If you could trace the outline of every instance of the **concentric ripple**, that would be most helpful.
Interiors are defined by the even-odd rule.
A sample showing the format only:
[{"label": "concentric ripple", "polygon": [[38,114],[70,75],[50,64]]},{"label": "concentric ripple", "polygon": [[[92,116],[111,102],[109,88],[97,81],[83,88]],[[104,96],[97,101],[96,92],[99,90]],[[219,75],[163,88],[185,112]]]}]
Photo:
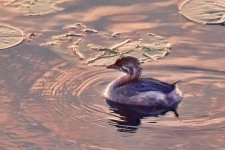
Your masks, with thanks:
[{"label": "concentric ripple", "polygon": [[101,67],[96,67],[80,66],[78,67],[74,64],[67,63],[63,63],[56,66],[49,70],[34,83],[31,88],[31,94],[34,99],[31,103],[24,103],[25,110],[27,111],[26,114],[30,114],[34,118],[41,121],[46,128],[52,128],[49,130],[54,130],[54,133],[67,133],[67,137],[69,133],[67,130],[73,131],[78,130],[93,129],[89,126],[100,127],[104,127],[108,123],[104,121],[111,116],[108,107],[102,94],[104,89],[104,88],[112,75],[105,69]]},{"label": "concentric ripple", "polygon": [[[216,127],[221,129],[225,128],[224,123],[225,123],[224,114],[225,116],[224,98],[225,78],[223,71],[205,70],[204,71],[200,69],[198,70],[189,72],[189,71],[184,69],[179,71],[181,72],[176,71],[170,78],[180,78],[181,82],[179,85],[184,94],[184,98],[179,107],[178,111],[180,115],[180,120],[172,117],[147,118],[141,121],[144,125],[150,122],[157,122],[156,126],[160,126],[167,130],[169,127],[171,131],[180,131],[184,132],[184,129],[189,132],[192,131],[207,130],[211,130]],[[157,74],[162,74],[166,72],[166,71],[157,71]]]},{"label": "concentric ripple", "polygon": [[[181,117],[180,119],[175,118],[173,114],[164,116],[166,117],[150,117],[142,119],[133,117],[129,118],[126,117],[114,110],[111,110],[107,104],[103,95],[104,89],[109,82],[118,76],[118,72],[112,72],[102,67],[84,66],[77,66],[71,63],[61,63],[48,71],[33,84],[31,89],[31,93],[35,100],[40,99],[36,103],[32,102],[32,108],[29,103],[25,103],[27,114],[34,115],[35,118],[39,118],[43,124],[52,130],[56,133],[66,133],[66,135],[70,134],[69,130],[73,131],[78,130],[84,130],[81,134],[87,130],[95,129],[97,133],[101,128],[110,125],[117,127],[121,131],[135,131],[142,122],[141,128],[145,129],[152,128],[166,127],[166,129],[175,130],[180,130],[184,128],[188,131],[208,129],[215,125],[223,128],[225,121],[223,117],[225,108],[222,99],[224,95],[223,91],[221,91],[221,87],[224,87],[224,79],[223,75],[219,73],[206,76],[201,72],[186,73],[180,85],[184,93],[184,99],[179,108],[179,110]],[[184,74],[185,70],[181,72],[177,72],[176,76]],[[163,71],[157,71],[158,74],[164,74]],[[172,76],[170,78],[178,78]]]},{"label": "concentric ripple", "polygon": [[[101,93],[104,88],[105,87],[101,87],[101,85],[105,83],[105,76],[110,73],[108,73],[103,69],[99,68],[95,68],[85,69],[81,67],[76,68],[70,64],[64,63],[57,66],[50,71],[45,73],[45,74],[34,83],[31,89],[32,94],[33,93],[37,93],[41,94],[44,99],[51,103],[57,102],[63,105],[73,106],[71,107],[78,108],[88,106],[92,103],[93,104],[90,97],[94,97],[99,96],[101,97]],[[99,84],[101,89],[97,88],[94,87],[99,86]],[[97,102],[101,104],[104,102]]]}]

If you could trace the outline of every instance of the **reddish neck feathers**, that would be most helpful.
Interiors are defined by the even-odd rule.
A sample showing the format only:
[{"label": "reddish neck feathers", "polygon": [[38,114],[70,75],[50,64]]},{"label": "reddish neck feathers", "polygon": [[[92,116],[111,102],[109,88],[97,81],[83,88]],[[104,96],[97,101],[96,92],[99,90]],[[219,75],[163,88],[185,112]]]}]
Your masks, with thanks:
[{"label": "reddish neck feathers", "polygon": [[136,80],[140,77],[141,73],[139,69],[134,69],[134,70],[133,74],[127,74],[121,77],[115,81],[115,86],[121,86],[129,83]]}]

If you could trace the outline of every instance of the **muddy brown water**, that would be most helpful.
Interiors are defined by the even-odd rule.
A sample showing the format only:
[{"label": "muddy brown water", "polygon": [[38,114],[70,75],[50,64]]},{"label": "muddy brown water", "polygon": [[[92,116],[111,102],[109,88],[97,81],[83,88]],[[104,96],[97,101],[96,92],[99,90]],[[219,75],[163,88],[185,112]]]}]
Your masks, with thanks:
[{"label": "muddy brown water", "polygon": [[[178,13],[176,0],[154,0],[150,2],[146,0],[139,1],[135,0],[114,1],[92,0],[66,0],[59,0],[56,4],[65,10],[42,16],[25,16],[7,7],[0,8],[0,22],[7,23],[18,27],[27,33],[35,32],[41,34],[15,47],[0,51],[0,149],[5,150],[40,150],[44,149],[53,150],[75,150],[86,149],[90,150],[139,149],[225,149],[225,143],[225,60],[225,41],[224,37],[225,33],[224,27],[218,26],[208,26],[194,23],[185,19]],[[176,118],[172,112],[163,116],[142,118],[140,123],[129,131],[121,130],[121,125],[129,130],[129,124],[118,114],[110,110],[102,94],[107,84],[120,74],[115,71],[110,71],[102,67],[87,66],[75,58],[66,56],[62,57],[48,48],[39,46],[43,38],[50,38],[51,34],[60,30],[66,25],[81,22],[98,30],[117,32],[153,32],[167,38],[173,45],[171,52],[168,56],[156,62],[151,62],[143,65],[143,76],[156,78],[169,82],[173,82],[177,80],[182,80],[179,85],[184,94],[183,100],[179,106],[178,111],[181,119]]]}]

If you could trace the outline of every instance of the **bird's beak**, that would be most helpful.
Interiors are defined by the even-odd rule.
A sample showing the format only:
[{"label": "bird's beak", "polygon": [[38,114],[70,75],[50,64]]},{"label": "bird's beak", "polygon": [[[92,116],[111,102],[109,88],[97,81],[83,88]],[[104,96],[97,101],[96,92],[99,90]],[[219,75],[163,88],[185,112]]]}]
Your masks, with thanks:
[{"label": "bird's beak", "polygon": [[108,69],[118,69],[117,65],[113,64],[106,67]]}]

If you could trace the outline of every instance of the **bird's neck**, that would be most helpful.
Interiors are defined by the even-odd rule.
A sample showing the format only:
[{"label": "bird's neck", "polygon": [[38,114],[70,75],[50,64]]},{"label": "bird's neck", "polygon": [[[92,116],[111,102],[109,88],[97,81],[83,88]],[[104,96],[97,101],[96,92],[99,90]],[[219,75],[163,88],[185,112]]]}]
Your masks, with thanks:
[{"label": "bird's neck", "polygon": [[119,87],[130,83],[138,79],[140,75],[141,74],[125,74],[115,80],[113,82],[114,87]]},{"label": "bird's neck", "polygon": [[114,95],[117,88],[121,87],[122,86],[130,83],[136,80],[140,77],[141,73],[141,68],[134,68],[132,72],[132,74],[125,74],[111,82],[107,87],[105,90],[105,91],[104,95],[108,98],[112,98],[116,96]]},{"label": "bird's neck", "polygon": [[118,78],[113,81],[108,85],[107,90],[110,92],[119,87],[130,83],[136,80],[140,77],[141,73],[141,69],[135,69],[135,67],[132,74],[125,74]]}]

